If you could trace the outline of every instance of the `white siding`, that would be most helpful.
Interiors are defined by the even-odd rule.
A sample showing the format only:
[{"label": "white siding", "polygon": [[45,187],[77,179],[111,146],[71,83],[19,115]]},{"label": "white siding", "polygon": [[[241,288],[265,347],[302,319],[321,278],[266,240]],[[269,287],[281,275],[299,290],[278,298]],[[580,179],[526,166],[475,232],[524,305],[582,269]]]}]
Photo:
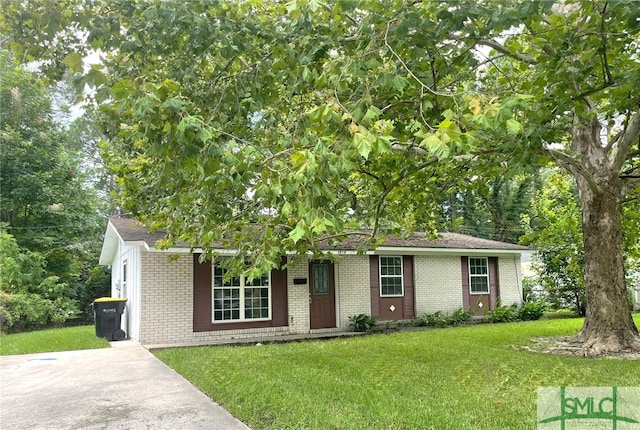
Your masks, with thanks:
[{"label": "white siding", "polygon": [[[140,314],[140,281],[141,277],[140,262],[140,251],[138,247],[132,246],[127,246],[119,239],[117,248],[111,269],[111,297],[127,298],[125,310],[121,318],[121,327],[130,339],[139,341]],[[127,281],[125,286],[124,282],[123,265],[126,260],[127,264]]]},{"label": "white siding", "polygon": [[127,300],[122,328],[130,339],[139,341],[140,335],[140,312],[141,290],[141,270],[140,247],[127,247],[131,249],[126,252],[127,264],[127,281],[126,290],[123,288],[120,293],[120,297],[128,298]]},{"label": "white siding", "polygon": [[426,313],[432,313],[439,311],[450,313],[463,306],[462,289],[461,256],[414,256],[415,283],[415,316],[419,317]]}]

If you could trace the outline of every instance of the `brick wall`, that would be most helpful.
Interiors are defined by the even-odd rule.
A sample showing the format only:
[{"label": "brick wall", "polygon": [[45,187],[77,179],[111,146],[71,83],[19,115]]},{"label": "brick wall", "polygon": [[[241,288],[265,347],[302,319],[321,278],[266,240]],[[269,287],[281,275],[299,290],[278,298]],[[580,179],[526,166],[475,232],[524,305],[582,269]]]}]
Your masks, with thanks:
[{"label": "brick wall", "polygon": [[[140,253],[141,263],[140,330],[139,342],[145,344],[200,343],[228,339],[238,339],[301,333],[309,333],[309,284],[308,261],[304,261],[287,270],[289,327],[265,328],[202,332],[193,333],[193,271],[191,255],[183,255],[173,261],[168,261],[168,254],[144,252]],[[450,313],[462,306],[462,284],[460,256],[415,256],[415,316],[438,311]],[[338,315],[338,329],[348,331],[348,317],[360,313],[371,314],[368,256],[347,255],[342,257],[335,267]],[[499,258],[500,293],[504,304],[521,303],[520,261],[511,257]],[[293,283],[294,278],[305,278],[307,283],[299,285]]]},{"label": "brick wall", "polygon": [[449,314],[463,305],[462,296],[461,261],[459,256],[414,256],[415,272],[416,317],[420,317],[425,313],[433,313],[437,311],[442,311]]},{"label": "brick wall", "polygon": [[521,272],[520,257],[506,256],[498,258],[498,268],[500,284],[500,297],[503,305],[509,306],[514,303],[520,305],[522,302],[522,287]]},{"label": "brick wall", "polygon": [[146,344],[204,343],[219,340],[253,338],[263,336],[274,336],[288,333],[287,327],[248,329],[202,332],[193,332],[193,258],[191,254],[180,256],[177,260],[169,261],[168,254],[141,252],[142,266],[142,284],[140,342]]},{"label": "brick wall", "polygon": [[192,337],[193,315],[193,268],[191,255],[182,255],[176,260],[172,261],[168,260],[169,255],[164,253],[152,253],[142,251],[141,256],[142,266],[141,287],[141,301],[140,305],[141,317],[140,342],[144,344],[170,343],[187,341]]},{"label": "brick wall", "polygon": [[[304,259],[295,266],[287,269],[288,302],[289,324],[289,331],[293,334],[297,334],[308,333],[310,328],[309,297],[309,264],[308,260]],[[294,285],[294,278],[306,279],[306,283]]]},{"label": "brick wall", "polygon": [[338,313],[338,327],[344,330],[349,330],[348,316],[364,313],[371,315],[371,307],[369,277],[369,257],[365,255],[361,256],[355,255],[342,256],[335,268],[336,274]]}]

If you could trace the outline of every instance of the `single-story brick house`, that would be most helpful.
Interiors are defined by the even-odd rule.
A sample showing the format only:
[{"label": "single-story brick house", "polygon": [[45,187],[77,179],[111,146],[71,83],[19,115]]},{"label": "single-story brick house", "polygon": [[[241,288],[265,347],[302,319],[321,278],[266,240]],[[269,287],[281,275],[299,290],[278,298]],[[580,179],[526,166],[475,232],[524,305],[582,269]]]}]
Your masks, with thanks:
[{"label": "single-story brick house", "polygon": [[276,270],[250,283],[241,277],[224,282],[224,270],[211,261],[200,262],[198,250],[192,252],[187,244],[179,244],[167,250],[156,249],[155,243],[164,237],[164,232],[150,232],[133,219],[109,219],[99,264],[112,266],[112,296],[128,299],[121,326],[130,338],[144,344],[202,344],[210,341],[333,331],[348,331],[349,316],[364,313],[379,317],[379,321],[406,320],[437,311],[452,312],[459,308],[476,309],[479,314],[494,307],[498,298],[506,305],[522,303],[521,255],[529,251],[527,247],[444,232],[439,239],[431,241],[419,235],[404,239],[390,238],[375,250],[359,255],[355,244],[347,242],[327,251],[338,255],[338,261],[308,261],[286,269]]}]

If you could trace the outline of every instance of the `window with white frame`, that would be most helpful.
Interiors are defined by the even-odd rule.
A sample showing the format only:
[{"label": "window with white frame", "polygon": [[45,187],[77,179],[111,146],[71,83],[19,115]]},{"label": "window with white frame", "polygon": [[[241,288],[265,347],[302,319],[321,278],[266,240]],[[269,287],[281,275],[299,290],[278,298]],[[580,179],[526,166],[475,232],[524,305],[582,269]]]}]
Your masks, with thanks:
[{"label": "window with white frame", "polygon": [[228,270],[213,263],[213,313],[212,318],[213,322],[233,322],[263,320],[270,320],[271,314],[270,275],[264,275],[251,281],[243,276],[235,276],[225,279]]},{"label": "window with white frame", "polygon": [[380,296],[403,296],[403,283],[402,260],[402,256],[382,256],[379,258],[380,288]]},{"label": "window with white frame", "polygon": [[125,297],[127,293],[127,260],[125,259],[122,263],[122,267],[121,280],[120,284],[116,286],[117,289],[122,297]]},{"label": "window with white frame", "polygon": [[489,292],[488,258],[484,257],[469,257],[469,280],[470,292],[473,294],[488,294]]}]

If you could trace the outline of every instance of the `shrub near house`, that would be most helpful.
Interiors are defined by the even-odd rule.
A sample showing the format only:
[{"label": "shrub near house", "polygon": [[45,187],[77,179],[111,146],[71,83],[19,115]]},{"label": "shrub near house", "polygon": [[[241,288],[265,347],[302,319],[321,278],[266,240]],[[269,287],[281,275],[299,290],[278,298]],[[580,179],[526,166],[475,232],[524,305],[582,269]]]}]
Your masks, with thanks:
[{"label": "shrub near house", "polygon": [[77,306],[72,297],[73,292],[66,284],[58,282],[58,278],[54,276],[45,276],[44,259],[40,254],[20,249],[12,235],[0,230],[0,326],[3,331],[22,331],[46,326],[52,323],[62,323],[78,314]]}]

